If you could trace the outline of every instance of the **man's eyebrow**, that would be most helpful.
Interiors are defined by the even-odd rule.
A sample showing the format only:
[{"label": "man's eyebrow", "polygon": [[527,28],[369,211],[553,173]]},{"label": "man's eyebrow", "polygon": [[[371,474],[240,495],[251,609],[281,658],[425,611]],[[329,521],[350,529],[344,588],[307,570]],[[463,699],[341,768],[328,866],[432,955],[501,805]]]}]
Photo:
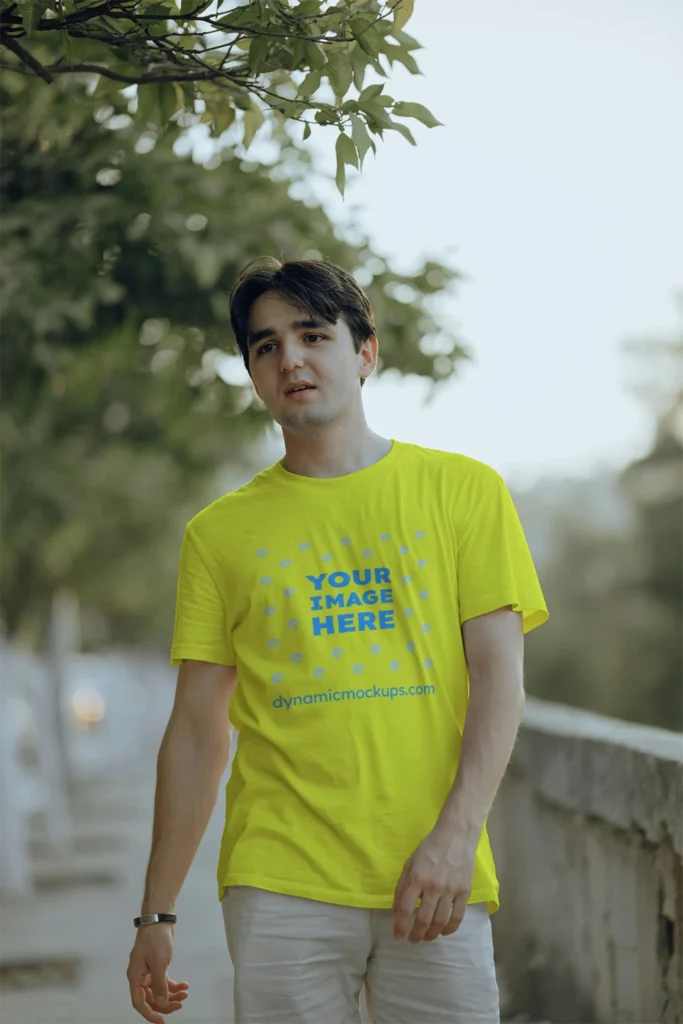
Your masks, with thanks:
[{"label": "man's eyebrow", "polygon": [[[316,328],[329,329],[333,326],[325,321],[317,319],[295,320],[290,325],[290,329],[295,330],[309,329]],[[247,340],[248,349],[260,341],[277,333],[274,328],[266,328],[249,334]]]}]

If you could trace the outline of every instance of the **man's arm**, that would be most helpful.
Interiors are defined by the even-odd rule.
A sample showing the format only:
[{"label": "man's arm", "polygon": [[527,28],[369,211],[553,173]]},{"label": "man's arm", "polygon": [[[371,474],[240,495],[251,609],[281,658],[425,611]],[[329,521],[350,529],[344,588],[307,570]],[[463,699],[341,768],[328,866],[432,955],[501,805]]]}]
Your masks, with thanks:
[{"label": "man's arm", "polygon": [[469,836],[475,849],[511,755],[524,708],[522,615],[507,607],[467,621],[461,626],[470,679],[470,691],[457,776],[435,828],[447,835],[456,833]]},{"label": "man's arm", "polygon": [[158,755],[152,843],[141,913],[172,912],[178,896],[214,809],[219,785],[229,758],[231,731],[228,714],[231,698],[237,684],[236,669],[198,661],[184,661],[179,670],[174,706]]},{"label": "man's arm", "polygon": [[[231,698],[237,685],[236,669],[202,661],[184,661],[179,670],[174,704],[158,755],[152,843],[141,909],[141,914],[172,912],[215,805],[219,785],[229,758],[231,729],[228,716]],[[166,971],[172,955],[174,925],[157,923],[139,928],[129,962],[128,975],[133,1005],[147,1020],[160,1024],[163,1020],[156,1007],[164,1006],[166,1013],[182,1005],[183,994],[177,1007],[179,986],[167,978]]]},{"label": "man's arm", "polygon": [[410,934],[410,941],[432,940],[441,934],[451,934],[457,929],[464,915],[471,890],[476,850],[484,824],[509,761],[524,708],[522,615],[508,606],[464,622],[462,632],[470,679],[470,692],[457,775],[435,827],[407,862],[396,890],[394,936],[405,938],[418,899],[423,898]]}]

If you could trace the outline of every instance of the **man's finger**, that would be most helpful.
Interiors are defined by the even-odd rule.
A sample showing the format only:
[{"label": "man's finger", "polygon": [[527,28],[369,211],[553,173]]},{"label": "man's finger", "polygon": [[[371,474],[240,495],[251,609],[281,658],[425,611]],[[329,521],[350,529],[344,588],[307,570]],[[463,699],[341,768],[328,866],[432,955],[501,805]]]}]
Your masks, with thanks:
[{"label": "man's finger", "polygon": [[145,987],[140,986],[135,986],[131,991],[132,1002],[133,1006],[139,1014],[152,1024],[164,1024],[163,1018],[160,1013],[154,1011],[148,1004]]},{"label": "man's finger", "polygon": [[448,922],[442,930],[441,934],[448,935],[455,933],[462,922],[467,906],[467,895],[456,898],[454,902]]},{"label": "man's finger", "polygon": [[433,896],[426,896],[423,894],[421,905],[417,913],[413,927],[409,936],[409,941],[415,943],[422,941],[425,935],[432,923],[438,903],[438,899]]},{"label": "man's finger", "polygon": [[424,936],[424,941],[432,941],[442,934],[444,929],[448,924],[452,914],[453,902],[453,897],[450,893],[441,897],[436,904],[435,910],[432,921]]},{"label": "man's finger", "polygon": [[155,1003],[162,1008],[168,1001],[169,996],[166,970],[163,968],[153,968],[152,972],[151,985]]},{"label": "man's finger", "polygon": [[409,928],[411,919],[415,911],[418,900],[420,896],[420,888],[414,883],[409,883],[404,889],[398,901],[396,902],[394,911],[395,917],[393,934],[396,939],[403,939],[407,935]]},{"label": "man's finger", "polygon": [[187,993],[183,992],[176,995],[170,995],[166,1003],[162,1006],[158,1005],[155,1000],[151,989],[147,989],[146,994],[146,1001],[151,1010],[164,1014],[170,1014],[182,1008],[184,1000],[187,998]]}]

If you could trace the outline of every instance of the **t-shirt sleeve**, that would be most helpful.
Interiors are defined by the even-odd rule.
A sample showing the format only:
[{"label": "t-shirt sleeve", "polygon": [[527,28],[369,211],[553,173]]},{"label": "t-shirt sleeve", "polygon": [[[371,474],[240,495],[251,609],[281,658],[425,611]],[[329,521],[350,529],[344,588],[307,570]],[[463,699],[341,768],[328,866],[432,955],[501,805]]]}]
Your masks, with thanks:
[{"label": "t-shirt sleeve", "polygon": [[188,525],[185,530],[181,546],[178,575],[174,631],[170,659],[172,665],[180,665],[184,659],[201,660],[228,666],[235,665],[235,654],[231,637],[231,625],[225,604],[215,580],[199,550]]},{"label": "t-shirt sleeve", "polygon": [[509,491],[502,477],[492,467],[486,466],[467,491],[468,500],[462,503],[457,525],[457,563],[460,623],[506,606],[522,613],[523,634],[546,622],[549,616],[546,604],[521,522]]}]

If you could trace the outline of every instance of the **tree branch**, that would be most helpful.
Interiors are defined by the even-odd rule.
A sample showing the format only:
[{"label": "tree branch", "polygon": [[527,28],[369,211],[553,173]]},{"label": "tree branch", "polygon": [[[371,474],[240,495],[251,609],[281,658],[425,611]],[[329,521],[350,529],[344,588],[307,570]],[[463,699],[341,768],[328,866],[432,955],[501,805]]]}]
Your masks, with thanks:
[{"label": "tree branch", "polygon": [[6,37],[2,41],[5,46],[10,50],[15,53],[20,60],[31,68],[36,76],[40,77],[49,84],[54,81],[49,69],[40,64],[40,62],[15,39],[11,37]]}]

